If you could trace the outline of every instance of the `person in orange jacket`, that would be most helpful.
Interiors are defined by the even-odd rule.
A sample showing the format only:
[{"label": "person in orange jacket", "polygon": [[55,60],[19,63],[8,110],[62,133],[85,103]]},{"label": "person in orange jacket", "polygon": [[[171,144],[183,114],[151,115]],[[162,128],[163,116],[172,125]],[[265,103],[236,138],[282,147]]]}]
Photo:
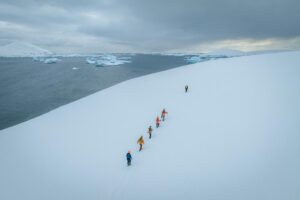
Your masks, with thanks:
[{"label": "person in orange jacket", "polygon": [[142,136],[138,139],[137,143],[141,146],[140,147],[139,151],[141,151],[143,147],[144,141],[143,136]]},{"label": "person in orange jacket", "polygon": [[169,113],[165,111],[167,110],[163,109],[161,116],[163,122],[165,119],[166,114],[167,114]]},{"label": "person in orange jacket", "polygon": [[156,127],[157,129],[160,125],[160,118],[158,116],[156,119]]}]

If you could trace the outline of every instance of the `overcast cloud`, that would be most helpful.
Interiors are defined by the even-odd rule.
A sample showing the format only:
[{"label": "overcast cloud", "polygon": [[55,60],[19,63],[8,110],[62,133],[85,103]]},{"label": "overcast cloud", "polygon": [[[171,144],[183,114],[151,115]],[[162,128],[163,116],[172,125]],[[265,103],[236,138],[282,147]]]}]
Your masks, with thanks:
[{"label": "overcast cloud", "polygon": [[81,0],[66,0],[62,1],[56,0],[0,0],[0,44],[5,44],[14,41],[26,41],[58,53],[97,52],[201,52],[219,48],[231,48],[249,51],[254,50],[277,49],[300,49],[300,0],[294,0],[177,0]]}]

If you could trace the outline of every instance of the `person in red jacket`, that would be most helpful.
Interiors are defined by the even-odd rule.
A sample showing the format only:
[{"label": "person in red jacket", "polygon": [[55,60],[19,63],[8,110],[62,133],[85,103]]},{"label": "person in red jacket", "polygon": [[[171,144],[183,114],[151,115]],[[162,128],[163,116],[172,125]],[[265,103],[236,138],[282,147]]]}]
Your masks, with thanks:
[{"label": "person in red jacket", "polygon": [[165,111],[167,110],[163,109],[161,116],[163,122],[165,119],[166,114],[167,114],[169,113]]},{"label": "person in red jacket", "polygon": [[156,119],[156,128],[158,128],[160,124],[160,118],[158,116]]}]

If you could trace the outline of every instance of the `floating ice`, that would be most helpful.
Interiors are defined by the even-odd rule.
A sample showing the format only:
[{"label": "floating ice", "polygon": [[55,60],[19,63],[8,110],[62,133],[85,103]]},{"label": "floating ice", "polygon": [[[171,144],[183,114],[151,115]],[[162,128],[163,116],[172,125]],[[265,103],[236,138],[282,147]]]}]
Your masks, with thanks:
[{"label": "floating ice", "polygon": [[33,57],[33,61],[38,62],[42,62],[46,64],[53,64],[58,62],[59,60],[60,62],[60,59],[52,57],[44,57],[36,56],[38,57]]},{"label": "floating ice", "polygon": [[33,60],[37,62],[44,62],[46,58],[44,57],[36,56],[38,57],[33,57]]},{"label": "floating ice", "polygon": [[186,63],[197,63],[202,61],[203,60],[202,57],[198,56],[193,56],[189,57],[187,57],[184,59],[188,62]]},{"label": "floating ice", "polygon": [[53,64],[58,62],[60,60],[57,58],[46,58],[44,61],[45,64]]},{"label": "floating ice", "polygon": [[191,64],[200,62],[207,61],[213,59],[214,59],[214,57],[203,55],[193,55],[191,56],[186,56],[185,58],[186,62]]},{"label": "floating ice", "polygon": [[93,64],[97,66],[112,66],[121,65],[126,63],[130,63],[131,61],[130,62],[131,57],[127,56],[119,56],[119,57],[115,55],[99,55],[101,56],[94,57],[90,57],[86,59],[86,62],[89,64]]},{"label": "floating ice", "polygon": [[96,64],[96,62],[95,58],[87,58],[86,61],[88,64]]},{"label": "floating ice", "polygon": [[191,64],[201,62],[210,60],[214,60],[222,58],[227,58],[241,56],[246,55],[246,53],[240,51],[224,49],[222,50],[218,50],[213,52],[197,55],[186,56],[185,58],[186,62]]}]

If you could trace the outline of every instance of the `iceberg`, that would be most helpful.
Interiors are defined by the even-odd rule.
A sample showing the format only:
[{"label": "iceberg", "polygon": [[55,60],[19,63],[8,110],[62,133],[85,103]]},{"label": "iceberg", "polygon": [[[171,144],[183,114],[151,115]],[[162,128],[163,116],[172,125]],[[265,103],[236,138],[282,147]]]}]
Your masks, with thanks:
[{"label": "iceberg", "polygon": [[90,57],[86,59],[86,61],[88,64],[92,64],[96,66],[112,66],[121,65],[126,63],[130,63],[131,61],[131,57],[127,56],[119,56],[119,57],[116,55],[104,54],[106,55],[102,55],[95,57]]},{"label": "iceberg", "polygon": [[57,58],[46,58],[44,61],[45,64],[53,64],[58,62],[60,60]]},{"label": "iceberg", "polygon": [[96,64],[96,62],[95,58],[87,58],[86,61],[88,64]]},{"label": "iceberg", "polygon": [[200,62],[206,60],[204,59],[200,56],[188,56],[186,57],[185,58],[185,59],[187,63],[191,63],[191,64]]},{"label": "iceberg", "polygon": [[58,62],[59,60],[60,62],[60,59],[52,57],[33,57],[33,61],[37,62],[41,62],[47,64],[53,64]]}]

